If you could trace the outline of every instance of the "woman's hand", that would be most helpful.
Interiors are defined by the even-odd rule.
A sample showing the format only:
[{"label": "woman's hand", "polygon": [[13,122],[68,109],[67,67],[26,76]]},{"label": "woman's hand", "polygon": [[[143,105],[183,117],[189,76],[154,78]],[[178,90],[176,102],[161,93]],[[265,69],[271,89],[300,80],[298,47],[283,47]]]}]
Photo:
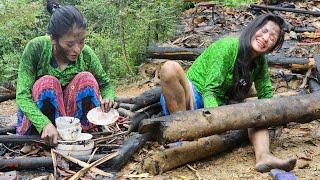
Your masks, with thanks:
[{"label": "woman's hand", "polygon": [[118,103],[117,103],[113,101],[108,98],[106,98],[102,100],[101,103],[101,108],[103,112],[109,112],[111,108],[116,108],[118,107]]},{"label": "woman's hand", "polygon": [[58,135],[59,137],[56,127],[51,123],[48,124],[44,127],[41,135],[41,139],[45,140],[45,142],[49,143],[50,146],[55,146],[57,145]]}]

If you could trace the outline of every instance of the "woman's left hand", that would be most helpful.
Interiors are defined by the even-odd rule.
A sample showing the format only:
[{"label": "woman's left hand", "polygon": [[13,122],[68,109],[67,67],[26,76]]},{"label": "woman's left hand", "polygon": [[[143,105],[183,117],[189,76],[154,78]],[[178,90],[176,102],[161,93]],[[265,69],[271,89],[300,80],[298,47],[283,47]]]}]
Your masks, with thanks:
[{"label": "woman's left hand", "polygon": [[109,112],[111,108],[116,108],[118,107],[118,103],[117,103],[113,101],[108,98],[106,98],[102,100],[101,103],[101,108],[103,112]]}]

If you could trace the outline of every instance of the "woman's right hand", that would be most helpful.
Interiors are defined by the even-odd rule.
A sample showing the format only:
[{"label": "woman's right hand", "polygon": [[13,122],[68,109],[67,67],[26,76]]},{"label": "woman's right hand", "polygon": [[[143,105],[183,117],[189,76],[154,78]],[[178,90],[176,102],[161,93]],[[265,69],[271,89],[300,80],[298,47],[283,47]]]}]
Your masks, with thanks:
[{"label": "woman's right hand", "polygon": [[49,143],[50,146],[55,146],[57,145],[58,135],[59,137],[56,127],[51,123],[48,124],[44,127],[41,135],[41,139],[45,140],[45,142]]}]

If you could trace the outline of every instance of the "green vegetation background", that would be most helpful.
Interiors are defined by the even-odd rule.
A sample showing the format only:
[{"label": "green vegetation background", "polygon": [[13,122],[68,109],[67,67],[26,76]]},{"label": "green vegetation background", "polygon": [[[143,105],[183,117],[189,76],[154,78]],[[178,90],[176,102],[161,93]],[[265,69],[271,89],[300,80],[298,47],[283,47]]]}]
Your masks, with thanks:
[{"label": "green vegetation background", "polygon": [[[182,13],[184,9],[194,5],[191,3],[185,3],[181,0],[83,0],[60,0],[61,5],[74,5],[80,9],[84,14],[88,20],[88,36],[86,43],[94,49],[104,67],[113,79],[128,78],[126,77],[134,76],[137,71],[137,67],[145,58],[146,49],[148,45],[158,41],[162,42],[173,36]],[[47,31],[47,25],[50,17],[45,8],[45,0],[20,0],[16,1],[8,0],[0,0],[0,84],[7,82],[15,82],[17,77],[17,72],[20,58],[24,48],[28,41],[38,36],[45,35]],[[226,1],[219,1],[232,6],[245,2],[252,2],[252,0],[224,0]]]}]

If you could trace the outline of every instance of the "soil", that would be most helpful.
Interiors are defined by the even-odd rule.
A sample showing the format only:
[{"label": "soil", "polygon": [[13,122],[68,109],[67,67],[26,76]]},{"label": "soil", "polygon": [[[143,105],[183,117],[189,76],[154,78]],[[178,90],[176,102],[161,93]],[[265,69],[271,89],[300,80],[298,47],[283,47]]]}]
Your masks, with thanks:
[{"label": "soil", "polygon": [[[188,164],[191,166],[186,165],[154,177],[150,174],[146,174],[142,169],[142,162],[145,156],[157,146],[157,143],[153,142],[148,142],[140,152],[136,154],[131,162],[127,164],[119,174],[120,177],[134,179],[135,176],[148,179],[198,179],[197,174],[203,179],[271,179],[268,173],[259,173],[254,170],[255,162],[255,158],[252,146],[248,144],[244,144],[238,148]],[[320,121],[314,121],[307,124],[290,124],[282,130],[281,136],[272,141],[270,148],[274,155],[281,158],[294,157],[298,159],[296,168],[292,172],[300,179],[320,179],[320,139],[314,136],[316,129],[320,125]],[[16,111],[17,107],[14,100],[10,100],[0,104],[0,116],[1,120],[0,125],[14,125],[16,121]],[[139,94],[153,85],[143,83],[143,85],[136,84],[128,86],[124,85],[119,86],[117,93],[118,96],[134,96]],[[191,171],[190,166],[194,168],[195,171]]]}]

